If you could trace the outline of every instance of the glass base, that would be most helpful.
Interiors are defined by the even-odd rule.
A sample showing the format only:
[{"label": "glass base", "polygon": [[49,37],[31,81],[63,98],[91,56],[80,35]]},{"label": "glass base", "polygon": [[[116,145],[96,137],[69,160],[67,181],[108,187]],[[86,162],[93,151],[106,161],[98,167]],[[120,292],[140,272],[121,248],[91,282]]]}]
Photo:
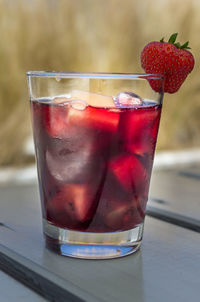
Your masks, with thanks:
[{"label": "glass base", "polygon": [[46,246],[51,250],[61,255],[66,256],[77,258],[88,259],[108,259],[121,257],[126,256],[135,252],[140,248],[143,232],[143,223],[132,229],[126,231],[107,233],[96,233],[73,231],[66,229],[60,228],[53,225],[44,219],[43,222],[43,227],[46,240]]}]

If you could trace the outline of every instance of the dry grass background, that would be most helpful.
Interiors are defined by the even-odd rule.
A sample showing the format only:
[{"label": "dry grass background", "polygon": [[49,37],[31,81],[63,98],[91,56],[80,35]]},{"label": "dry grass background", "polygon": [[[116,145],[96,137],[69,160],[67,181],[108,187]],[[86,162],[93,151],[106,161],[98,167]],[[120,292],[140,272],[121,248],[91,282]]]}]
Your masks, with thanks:
[{"label": "dry grass background", "polygon": [[29,70],[50,70],[112,72],[142,72],[140,65],[140,53],[144,45],[151,40],[158,40],[164,36],[168,38],[171,33],[178,32],[180,43],[189,40],[196,60],[196,67],[179,92],[173,95],[165,95],[163,113],[158,142],[158,149],[168,149],[194,147],[200,146],[200,99],[199,95],[200,87],[199,77],[200,21],[200,5],[199,0],[123,0],[31,0],[0,0],[0,140],[0,165],[22,164],[30,160],[23,154],[23,146],[26,138],[30,133],[30,122],[27,86],[25,72]]}]

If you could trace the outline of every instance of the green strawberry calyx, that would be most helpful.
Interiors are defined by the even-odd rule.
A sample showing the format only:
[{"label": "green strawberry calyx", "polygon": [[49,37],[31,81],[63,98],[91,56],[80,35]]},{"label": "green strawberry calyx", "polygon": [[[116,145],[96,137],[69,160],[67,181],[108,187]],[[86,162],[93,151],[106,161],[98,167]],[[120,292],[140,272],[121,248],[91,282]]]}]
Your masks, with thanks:
[{"label": "green strawberry calyx", "polygon": [[[172,44],[178,48],[179,49],[192,49],[187,45],[189,45],[189,41],[185,42],[182,46],[179,42],[176,42],[176,39],[178,35],[178,33],[175,33],[171,35],[168,41],[168,43]],[[165,43],[164,38],[164,36],[160,41],[161,43]]]}]

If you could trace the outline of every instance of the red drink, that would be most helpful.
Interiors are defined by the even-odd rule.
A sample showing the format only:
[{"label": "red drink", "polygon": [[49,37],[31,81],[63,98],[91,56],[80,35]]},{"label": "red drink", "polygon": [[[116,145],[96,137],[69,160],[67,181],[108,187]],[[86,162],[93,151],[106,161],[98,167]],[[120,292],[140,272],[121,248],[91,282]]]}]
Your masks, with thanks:
[{"label": "red drink", "polygon": [[36,150],[41,197],[43,208],[43,215],[49,223],[58,227],[71,230],[101,233],[110,232],[116,232],[130,230],[143,223],[148,196],[149,184],[161,111],[161,105],[147,102],[134,108],[97,108],[90,106],[84,108],[76,108],[67,103],[54,104],[46,99],[32,100],[32,111],[34,135]]},{"label": "red drink", "polygon": [[[146,205],[148,198],[149,185],[159,124],[163,97],[163,77],[159,75],[146,74],[92,73],[76,73],[32,71],[27,72],[30,97],[38,175],[43,218],[43,229],[47,248],[59,254],[72,257],[91,259],[103,259],[121,257],[136,252],[140,247],[143,234]],[[154,91],[151,87],[152,82],[156,84],[160,91]]]}]

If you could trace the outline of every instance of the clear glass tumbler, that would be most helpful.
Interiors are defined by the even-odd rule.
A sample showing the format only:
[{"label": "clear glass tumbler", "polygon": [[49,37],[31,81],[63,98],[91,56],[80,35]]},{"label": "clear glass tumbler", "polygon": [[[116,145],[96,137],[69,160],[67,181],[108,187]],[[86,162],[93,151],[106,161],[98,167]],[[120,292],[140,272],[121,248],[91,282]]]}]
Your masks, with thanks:
[{"label": "clear glass tumbler", "polygon": [[76,73],[33,71],[27,72],[30,97],[35,148],[43,219],[43,227],[47,247],[60,254],[77,258],[98,259],[114,258],[124,256],[135,252],[140,246],[142,238],[146,205],[159,124],[163,97],[163,79],[161,75],[139,74],[91,73]]}]

